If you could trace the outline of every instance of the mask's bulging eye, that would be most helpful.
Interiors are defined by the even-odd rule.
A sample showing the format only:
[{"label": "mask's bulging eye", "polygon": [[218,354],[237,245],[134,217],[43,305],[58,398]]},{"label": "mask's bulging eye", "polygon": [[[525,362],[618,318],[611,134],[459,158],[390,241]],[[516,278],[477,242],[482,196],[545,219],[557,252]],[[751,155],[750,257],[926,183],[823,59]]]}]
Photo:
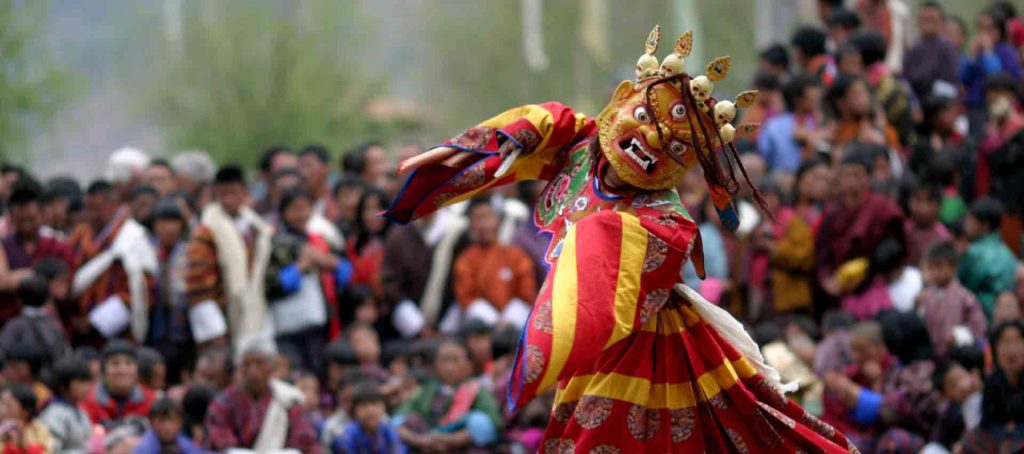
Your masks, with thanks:
[{"label": "mask's bulging eye", "polygon": [[650,122],[650,117],[647,110],[644,106],[638,106],[634,111],[634,118],[638,121],[642,123],[646,124]]},{"label": "mask's bulging eye", "polygon": [[684,154],[687,148],[685,144],[677,140],[675,140],[670,143],[670,148],[672,153],[680,158]]},{"label": "mask's bulging eye", "polygon": [[678,120],[683,120],[686,116],[686,110],[685,106],[681,103],[676,103],[671,109],[671,115],[673,119]]}]

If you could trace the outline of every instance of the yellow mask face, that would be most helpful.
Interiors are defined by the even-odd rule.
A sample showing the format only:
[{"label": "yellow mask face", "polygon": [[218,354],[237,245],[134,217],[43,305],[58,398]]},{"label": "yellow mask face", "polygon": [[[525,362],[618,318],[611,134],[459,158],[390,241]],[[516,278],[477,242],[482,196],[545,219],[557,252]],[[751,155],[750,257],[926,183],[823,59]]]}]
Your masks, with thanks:
[{"label": "yellow mask face", "polygon": [[[686,171],[698,164],[692,134],[694,130],[701,132],[697,117],[704,112],[691,112],[690,102],[684,98],[676,82],[660,83],[651,89],[650,99],[653,112],[649,111],[645,97],[646,88],[657,80],[647,80],[636,85],[629,81],[621,82],[609,103],[596,119],[599,129],[599,141],[602,153],[622,180],[636,187],[648,190],[659,190],[673,187]],[[659,137],[656,127],[661,127],[661,137]]]}]

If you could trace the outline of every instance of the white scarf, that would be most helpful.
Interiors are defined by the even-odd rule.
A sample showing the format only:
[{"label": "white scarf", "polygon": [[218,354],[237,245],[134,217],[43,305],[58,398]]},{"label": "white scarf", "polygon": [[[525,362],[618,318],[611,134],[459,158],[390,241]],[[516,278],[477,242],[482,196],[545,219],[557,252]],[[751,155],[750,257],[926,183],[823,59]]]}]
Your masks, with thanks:
[{"label": "white scarf", "polygon": [[247,207],[240,209],[239,220],[252,228],[255,234],[252,263],[250,268],[245,240],[236,223],[223,209],[219,203],[211,203],[203,210],[201,223],[211,231],[217,251],[217,257],[221,272],[227,308],[228,325],[233,340],[237,341],[259,332],[264,326],[266,303],[264,289],[264,275],[269,259],[272,227],[264,221],[253,211]]},{"label": "white scarf", "polygon": [[253,451],[262,453],[279,451],[285,448],[289,428],[288,419],[288,412],[291,407],[300,403],[303,397],[302,393],[296,388],[280,380],[274,379],[270,381],[270,389],[272,396],[264,419],[261,425],[260,431],[253,446]]},{"label": "white scarf", "polygon": [[157,255],[145,228],[133,219],[129,217],[120,228],[110,247],[96,256],[80,268],[75,274],[72,285],[72,296],[79,295],[92,285],[116,260],[120,262],[127,276],[131,298],[130,305],[132,334],[137,343],[144,341],[148,331],[149,302],[146,274],[156,274],[158,266]]}]

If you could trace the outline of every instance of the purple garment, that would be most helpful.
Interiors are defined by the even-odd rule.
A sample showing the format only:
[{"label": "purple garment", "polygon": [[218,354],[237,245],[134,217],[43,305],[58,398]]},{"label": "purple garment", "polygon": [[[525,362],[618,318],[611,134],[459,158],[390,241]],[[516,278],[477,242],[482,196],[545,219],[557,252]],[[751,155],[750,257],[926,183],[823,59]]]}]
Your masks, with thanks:
[{"label": "purple garment", "polygon": [[853,363],[850,345],[850,338],[849,333],[845,330],[838,330],[825,337],[819,344],[815,352],[814,369],[816,374],[821,377],[825,376],[826,372],[832,371],[837,372],[842,372]]},{"label": "purple garment", "polygon": [[955,86],[959,83],[958,76],[959,53],[953,43],[939,36],[934,36],[923,38],[906,53],[903,69],[903,74],[919,99],[925,99],[930,93],[935,82],[939,80],[946,81]]}]

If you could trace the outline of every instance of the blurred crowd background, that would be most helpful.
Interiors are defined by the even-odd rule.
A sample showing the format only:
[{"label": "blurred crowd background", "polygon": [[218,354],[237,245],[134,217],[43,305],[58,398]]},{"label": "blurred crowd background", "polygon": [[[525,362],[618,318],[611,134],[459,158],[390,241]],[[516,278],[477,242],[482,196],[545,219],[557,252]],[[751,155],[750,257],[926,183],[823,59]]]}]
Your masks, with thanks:
[{"label": "blurred crowd background", "polygon": [[537,452],[550,409],[550,395],[513,414],[505,412],[507,382],[520,331],[546,273],[546,238],[533,225],[531,211],[544,181],[507,187],[404,226],[379,216],[400,189],[397,163],[510,106],[553,99],[596,114],[617,80],[631,77],[632,62],[653,22],[674,33],[694,28],[696,48],[688,69],[719,54],[733,55],[733,74],[715,95],[723,100],[748,87],[761,91],[757,104],[739,121],[762,124],[760,130],[736,140],[742,161],[773,214],[759,213],[749,192],[739,197],[740,228],[735,234],[721,227],[697,170],[676,188],[701,231],[707,277],[700,281],[691,265],[680,270],[680,278],[745,323],[770,363],[801,388],[792,398],[849,436],[863,452],[1021,452],[1024,448],[1024,218],[1024,119],[1021,60],[1024,32],[1019,2],[864,0],[653,1],[637,4],[597,0],[496,2],[383,1],[349,2],[48,1],[0,0],[0,38],[6,64],[0,82],[0,314],[0,453],[226,452],[231,450],[360,453],[447,452]]}]

